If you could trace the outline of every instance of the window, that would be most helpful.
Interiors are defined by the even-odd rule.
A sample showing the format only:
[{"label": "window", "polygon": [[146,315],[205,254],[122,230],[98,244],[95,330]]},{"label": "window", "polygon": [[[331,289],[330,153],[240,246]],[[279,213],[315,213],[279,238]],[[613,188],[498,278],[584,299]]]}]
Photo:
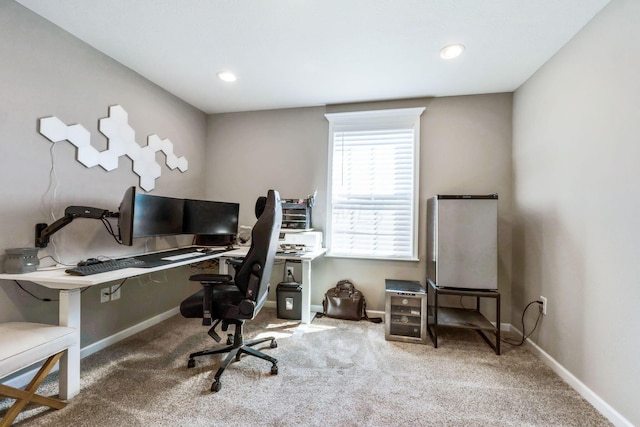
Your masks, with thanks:
[{"label": "window", "polygon": [[330,123],[329,136],[329,165],[327,239],[328,255],[346,257],[410,260],[417,260],[419,140],[419,118],[425,108],[402,109],[325,114]]}]

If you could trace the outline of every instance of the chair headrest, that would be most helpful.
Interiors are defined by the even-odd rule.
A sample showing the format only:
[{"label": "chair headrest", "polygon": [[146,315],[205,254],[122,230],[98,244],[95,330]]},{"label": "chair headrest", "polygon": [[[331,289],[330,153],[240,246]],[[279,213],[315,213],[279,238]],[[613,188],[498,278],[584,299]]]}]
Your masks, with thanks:
[{"label": "chair headrest", "polygon": [[256,218],[259,218],[263,212],[265,208],[267,200],[267,197],[263,196],[260,196],[257,200],[255,206],[255,214]]}]

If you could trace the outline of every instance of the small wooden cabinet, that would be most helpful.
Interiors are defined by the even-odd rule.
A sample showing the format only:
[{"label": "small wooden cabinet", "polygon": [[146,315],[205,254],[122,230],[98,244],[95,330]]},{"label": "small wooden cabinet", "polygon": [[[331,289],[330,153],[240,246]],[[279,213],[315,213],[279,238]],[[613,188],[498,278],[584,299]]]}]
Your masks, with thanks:
[{"label": "small wooden cabinet", "polygon": [[426,344],[427,340],[426,322],[427,308],[426,292],[419,282],[415,281],[410,281],[387,279],[385,281],[386,290],[385,305],[385,339],[391,340]]}]

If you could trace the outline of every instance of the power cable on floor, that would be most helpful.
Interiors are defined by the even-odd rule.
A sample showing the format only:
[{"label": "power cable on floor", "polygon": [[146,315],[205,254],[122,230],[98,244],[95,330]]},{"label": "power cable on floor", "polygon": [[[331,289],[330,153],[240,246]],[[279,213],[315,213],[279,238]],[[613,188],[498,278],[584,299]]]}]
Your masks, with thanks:
[{"label": "power cable on floor", "polygon": [[505,338],[500,340],[508,344],[514,346],[521,346],[526,340],[536,329],[539,323],[539,321],[542,315],[542,310],[540,309],[539,313],[533,328],[529,334],[525,334],[525,327],[524,318],[528,308],[535,303],[542,305],[542,301],[534,300],[527,304],[522,314],[521,323],[522,321],[522,338],[519,343]]}]

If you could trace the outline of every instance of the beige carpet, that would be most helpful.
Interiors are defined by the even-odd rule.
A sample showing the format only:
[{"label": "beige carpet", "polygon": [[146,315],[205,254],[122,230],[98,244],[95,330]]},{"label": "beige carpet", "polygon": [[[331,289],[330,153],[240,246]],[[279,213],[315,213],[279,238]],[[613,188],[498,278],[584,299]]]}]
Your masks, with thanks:
[{"label": "beige carpet", "polygon": [[[265,330],[278,337],[278,348],[270,349],[267,342],[263,350],[279,360],[279,375],[270,375],[270,363],[246,356],[239,362],[231,364],[222,378],[222,390],[216,394],[208,391],[220,356],[201,359],[193,369],[186,369],[187,354],[210,346],[213,342],[198,321],[177,316],[82,360],[81,393],[64,409],[57,411],[33,407],[21,414],[16,425],[23,426],[390,426],[601,426],[612,425],[564,382],[525,348],[503,345],[503,355],[497,356],[475,332],[451,329],[442,333],[440,347],[384,340],[384,325],[322,318],[307,326],[276,318],[274,310],[264,309],[255,321],[247,323],[245,339]],[[46,394],[57,394],[57,374],[53,374],[40,389]],[[10,401],[0,399],[0,416],[5,413]]]}]

